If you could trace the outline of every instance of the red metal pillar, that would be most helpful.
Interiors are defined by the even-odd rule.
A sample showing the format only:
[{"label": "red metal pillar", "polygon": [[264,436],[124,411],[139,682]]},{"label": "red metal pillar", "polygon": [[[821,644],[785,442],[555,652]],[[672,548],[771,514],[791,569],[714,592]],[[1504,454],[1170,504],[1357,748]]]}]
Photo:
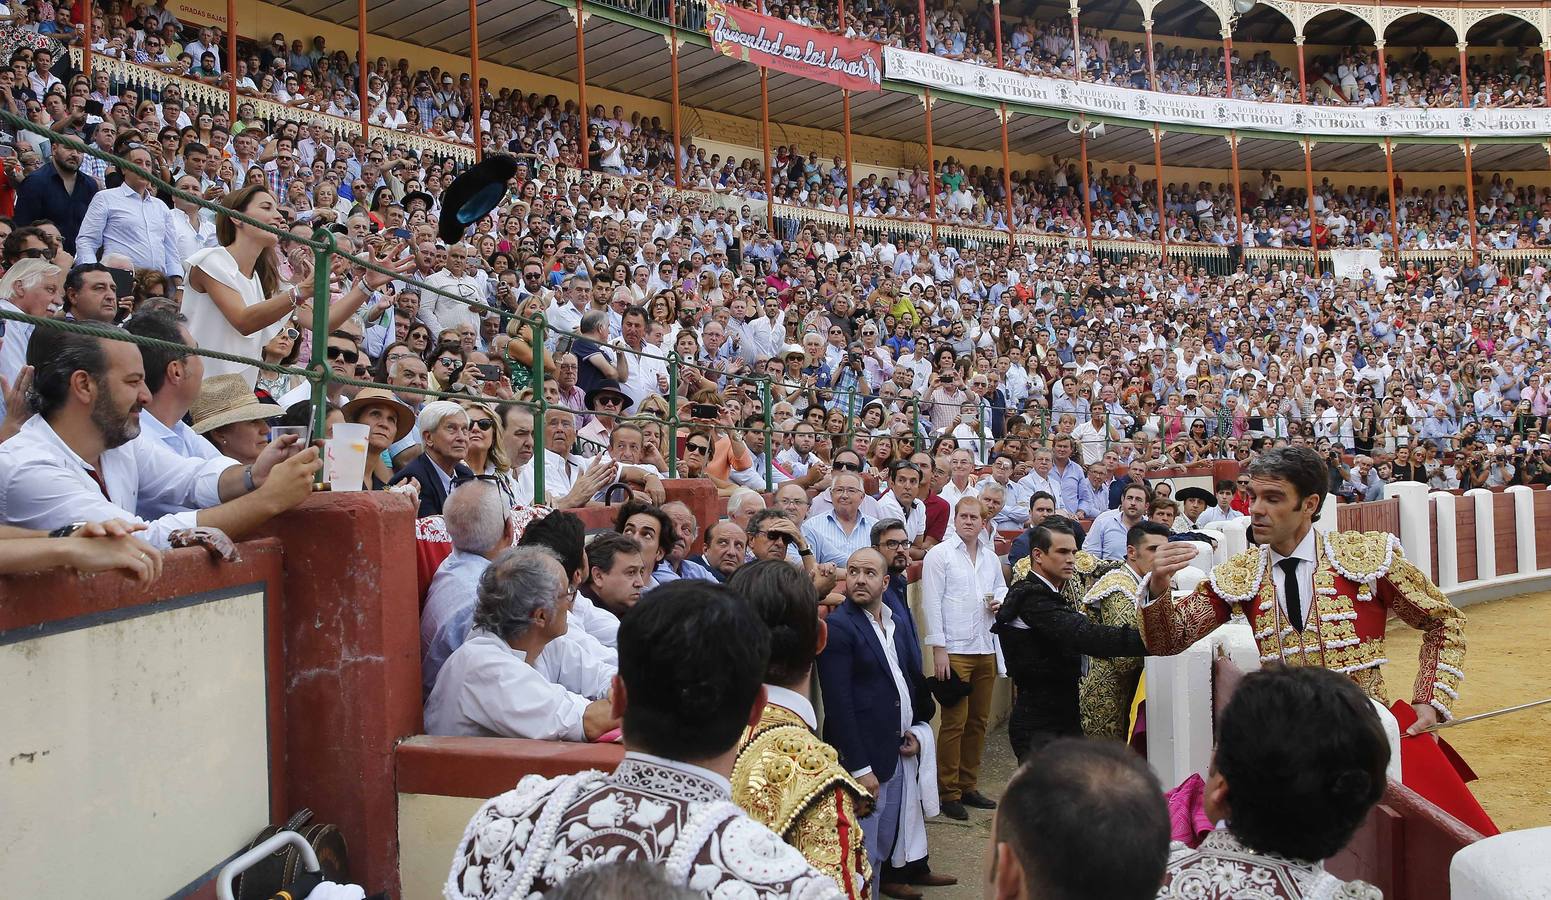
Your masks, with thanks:
[{"label": "red metal pillar", "polygon": [[1226,25],[1221,29],[1226,83],[1226,96],[1230,98],[1235,97],[1231,57],[1232,53],[1232,41],[1230,28]]},{"label": "red metal pillar", "polygon": [[579,139],[578,144],[581,157],[581,168],[586,169],[590,168],[590,153],[589,118],[590,114],[586,100],[584,22],[586,15],[583,9],[582,0],[576,0],[573,16],[575,21],[577,58],[577,83],[579,108]]},{"label": "red metal pillar", "polygon": [[[928,204],[927,211],[932,240],[935,245],[938,236],[937,197],[937,183],[935,167],[935,152],[933,144],[932,105],[931,90],[923,88],[922,100],[924,107],[925,143],[927,156],[928,180]],[[927,37],[927,12],[925,0],[918,0],[918,14],[920,22],[919,39],[919,48],[922,53],[930,53]]]},{"label": "red metal pillar", "polygon": [[1542,60],[1543,58],[1543,83],[1545,95],[1548,104],[1551,104],[1551,43],[1543,48]]},{"label": "red metal pillar", "polygon": [[1082,207],[1085,230],[1086,245],[1091,258],[1093,241],[1092,232],[1092,222],[1089,180],[1089,167],[1087,147],[1089,134],[1087,124],[1084,119],[1080,136],[1080,164],[1081,168],[1079,186],[1082,193]]},{"label": "red metal pillar", "polygon": [[1233,192],[1235,207],[1235,218],[1237,233],[1237,243],[1241,251],[1245,248],[1245,242],[1243,222],[1243,210],[1240,167],[1237,146],[1239,142],[1239,137],[1236,130],[1230,132],[1227,139],[1230,145],[1231,157],[1231,171]]},{"label": "red metal pillar", "polygon": [[[1009,250],[1014,244],[1015,226],[1013,212],[1010,167],[1010,159],[1008,129],[1010,116],[1005,102],[999,104],[998,113],[999,117],[1002,161],[1003,165],[1004,212],[1009,238]],[[1004,49],[1001,22],[1001,0],[993,0],[993,24],[997,65],[999,69],[1004,67]]]},{"label": "red metal pillar", "polygon": [[[85,4],[83,11],[83,24],[84,28],[83,45],[83,72],[86,76],[89,84],[92,74],[92,47],[94,40],[94,0],[83,0]],[[228,65],[228,71],[232,71],[233,66],[229,60]],[[235,78],[234,71],[231,77]]]},{"label": "red metal pillar", "polygon": [[[1471,140],[1467,136],[1463,143],[1465,162],[1465,177],[1467,193],[1467,219],[1469,227],[1470,255],[1473,265],[1478,259],[1477,218],[1474,194],[1472,154]],[[1470,105],[1470,95],[1467,65],[1467,42],[1461,40],[1456,45],[1459,55],[1461,98],[1460,106],[1467,109]]]},{"label": "red metal pillar", "polygon": [[[769,120],[768,67],[760,66],[761,122],[762,143],[764,161],[767,216],[767,229],[774,235],[774,207],[772,161]],[[762,15],[765,11],[764,1],[760,0],[759,10]]]},{"label": "red metal pillar", "polygon": [[480,87],[477,0],[469,0],[470,36],[470,73],[472,91],[471,124],[475,158],[476,162],[482,161],[483,155],[481,128],[481,92]]},{"label": "red metal pillar", "polygon": [[[669,13],[670,27],[667,34],[670,49],[671,113],[671,129],[672,127],[674,185],[675,189],[683,189],[683,176],[681,150],[681,126],[678,19],[676,12],[676,0],[669,0]],[[769,205],[767,192],[767,206]]]},{"label": "red metal pillar", "polygon": [[367,13],[365,0],[358,0],[357,6],[358,18],[357,36],[358,50],[358,100],[361,141],[369,146],[369,104],[368,97],[369,75],[369,65],[367,53]]},{"label": "red metal pillar", "polygon": [[1294,40],[1297,51],[1299,103],[1307,103],[1307,86],[1304,47],[1305,37],[1301,32],[1296,34]]},{"label": "red metal pillar", "polygon": [[[854,180],[854,166],[852,146],[851,107],[850,90],[842,88],[844,154],[845,162],[847,218],[849,239],[853,245],[856,241],[856,236]],[[844,34],[846,27],[846,5],[844,0],[840,0],[838,7],[840,33]]]},{"label": "red metal pillar", "polygon": [[1162,132],[1159,126],[1154,124],[1152,135],[1154,142],[1156,196],[1157,208],[1156,213],[1160,251],[1160,260],[1162,264],[1167,265],[1168,240],[1163,178],[1161,147]]},{"label": "red metal pillar", "polygon": [[237,29],[235,0],[227,0],[227,57],[230,67],[231,77],[228,82],[228,100],[229,104],[228,119],[228,128],[235,128],[238,114],[238,98],[235,74],[235,67],[237,40]]},{"label": "red metal pillar", "polygon": [[1312,172],[1312,142],[1306,139],[1302,142],[1305,159],[1307,204],[1307,210],[1310,226],[1310,244],[1312,264],[1312,276],[1317,277],[1319,273],[1319,250],[1315,234],[1315,217],[1314,184]]},{"label": "red metal pillar", "polygon": [[1146,46],[1146,55],[1149,83],[1149,88],[1154,91],[1158,91],[1158,86],[1156,74],[1153,44],[1154,44],[1152,31],[1153,19],[1148,18],[1144,20],[1144,27]]},{"label": "red metal pillar", "polygon": [[1376,41],[1376,50],[1378,58],[1378,71],[1380,91],[1380,104],[1388,106],[1387,76],[1387,65],[1385,57],[1385,50],[1386,42],[1381,38]]}]

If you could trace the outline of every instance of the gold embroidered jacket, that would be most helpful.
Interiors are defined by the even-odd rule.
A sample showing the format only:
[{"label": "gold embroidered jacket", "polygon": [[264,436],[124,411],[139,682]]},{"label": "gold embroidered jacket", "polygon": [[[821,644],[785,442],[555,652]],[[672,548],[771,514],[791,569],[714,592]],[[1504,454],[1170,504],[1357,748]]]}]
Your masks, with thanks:
[{"label": "gold embroidered jacket", "polygon": [[1219,564],[1189,597],[1152,603],[1139,611],[1138,625],[1151,655],[1178,654],[1227,620],[1237,605],[1251,624],[1263,663],[1280,659],[1291,665],[1317,665],[1350,675],[1370,696],[1388,705],[1380,667],[1385,663],[1384,638],[1387,615],[1392,611],[1409,626],[1424,632],[1412,702],[1431,705],[1447,720],[1463,676],[1465,616],[1402,554],[1398,540],[1389,534],[1374,532],[1327,532],[1317,537],[1314,588],[1303,633],[1294,632],[1276,601],[1268,549],[1256,545]]},{"label": "gold embroidered jacket", "polygon": [[[1126,740],[1131,705],[1143,667],[1143,660],[1137,656],[1111,658],[1092,658],[1079,686],[1079,705],[1083,732],[1089,736]],[[1109,570],[1090,587],[1083,601],[1084,612],[1101,625],[1121,625],[1137,627],[1137,615],[1134,600],[1139,584],[1131,567],[1122,564]]]},{"label": "gold embroidered jacket", "polygon": [[811,732],[798,713],[768,702],[757,725],[746,731],[731,777],[733,802],[802,853],[812,867],[832,877],[850,900],[861,900],[870,896],[871,873],[860,823],[872,806],[871,794],[839,764],[837,751]]}]

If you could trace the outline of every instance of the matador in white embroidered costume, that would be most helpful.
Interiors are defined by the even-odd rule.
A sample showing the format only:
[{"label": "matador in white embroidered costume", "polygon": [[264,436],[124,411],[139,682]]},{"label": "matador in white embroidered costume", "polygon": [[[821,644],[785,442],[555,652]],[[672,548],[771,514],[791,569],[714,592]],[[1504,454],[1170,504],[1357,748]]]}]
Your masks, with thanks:
[{"label": "matador in white embroidered costume", "polygon": [[628,753],[612,776],[595,770],[549,779],[531,774],[514,789],[485,803],[471,821],[460,844],[444,892],[446,898],[536,898],[581,868],[615,860],[635,859],[663,864],[669,883],[683,884],[712,898],[826,900],[844,896],[832,879],[811,867],[803,855],[731,803],[729,781],[706,769],[639,753]]}]

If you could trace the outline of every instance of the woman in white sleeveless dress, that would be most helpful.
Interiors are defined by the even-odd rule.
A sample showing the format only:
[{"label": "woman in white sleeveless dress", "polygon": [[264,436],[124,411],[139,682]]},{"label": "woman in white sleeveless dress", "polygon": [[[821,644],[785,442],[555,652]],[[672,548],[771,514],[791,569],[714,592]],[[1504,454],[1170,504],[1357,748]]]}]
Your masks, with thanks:
[{"label": "woman in white sleeveless dress", "polygon": [[[186,259],[181,308],[191,335],[200,348],[260,359],[265,345],[284,328],[292,325],[301,330],[310,330],[313,323],[311,304],[313,288],[310,265],[304,265],[298,272],[294,286],[281,282],[276,254],[277,235],[222,213],[215,224],[219,246],[198,251]],[[256,183],[224,196],[222,206],[277,228],[286,227],[276,199],[264,183]],[[369,271],[330,305],[328,325],[330,331],[349,319],[390,276]],[[260,375],[257,366],[206,358],[206,376],[233,373],[242,375],[252,386]]]}]

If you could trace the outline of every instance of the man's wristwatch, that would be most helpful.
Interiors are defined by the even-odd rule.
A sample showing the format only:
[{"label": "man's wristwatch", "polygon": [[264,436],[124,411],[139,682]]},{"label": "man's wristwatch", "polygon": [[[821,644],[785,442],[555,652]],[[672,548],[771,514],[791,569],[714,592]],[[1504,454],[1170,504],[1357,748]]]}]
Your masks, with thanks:
[{"label": "man's wristwatch", "polygon": [[813,555],[812,549],[805,547],[799,549],[799,557],[808,557]]},{"label": "man's wristwatch", "polygon": [[254,492],[257,488],[253,475],[253,468],[251,464],[244,467],[243,479],[244,477],[244,487],[247,492]]},{"label": "man's wristwatch", "polygon": [[77,531],[83,528],[87,523],[83,521],[73,522],[50,531],[47,536],[50,538],[59,538],[70,537]]}]

